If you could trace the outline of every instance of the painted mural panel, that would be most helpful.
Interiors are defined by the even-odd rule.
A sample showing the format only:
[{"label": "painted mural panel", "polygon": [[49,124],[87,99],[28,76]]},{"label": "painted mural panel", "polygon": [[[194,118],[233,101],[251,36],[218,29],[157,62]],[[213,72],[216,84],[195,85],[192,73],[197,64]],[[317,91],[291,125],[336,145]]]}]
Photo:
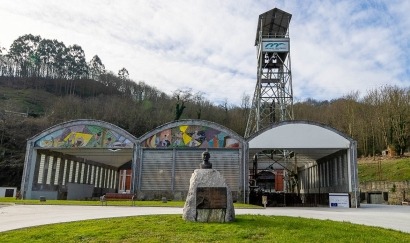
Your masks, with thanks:
[{"label": "painted mural panel", "polygon": [[183,125],[168,129],[164,130],[158,133],[147,139],[143,143],[143,147],[156,148],[179,147],[213,148],[238,148],[241,146],[239,141],[231,137],[227,134],[218,130],[204,126],[193,126]]},{"label": "painted mural panel", "polygon": [[102,127],[94,125],[76,125],[59,130],[52,133],[36,141],[35,145],[36,147],[51,148],[73,148],[77,147],[88,148],[132,148],[133,146],[132,142],[123,136],[109,129]]}]

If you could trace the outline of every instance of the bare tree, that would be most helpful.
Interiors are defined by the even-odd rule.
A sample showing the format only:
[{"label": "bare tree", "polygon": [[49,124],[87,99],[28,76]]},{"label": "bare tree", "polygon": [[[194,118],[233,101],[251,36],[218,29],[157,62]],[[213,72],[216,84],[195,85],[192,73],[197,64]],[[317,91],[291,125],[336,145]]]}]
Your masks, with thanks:
[{"label": "bare tree", "polygon": [[185,103],[189,101],[191,101],[190,100],[192,96],[192,89],[179,89],[175,91],[174,90],[173,97],[174,98],[177,100],[175,106],[175,116],[174,120],[179,120],[181,117],[185,108],[186,108]]}]

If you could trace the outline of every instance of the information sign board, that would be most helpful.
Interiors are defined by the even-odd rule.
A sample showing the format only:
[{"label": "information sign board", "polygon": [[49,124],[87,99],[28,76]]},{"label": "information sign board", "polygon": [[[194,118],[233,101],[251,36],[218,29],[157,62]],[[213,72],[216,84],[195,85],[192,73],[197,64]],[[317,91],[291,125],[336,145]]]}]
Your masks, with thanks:
[{"label": "information sign board", "polygon": [[349,194],[347,193],[329,193],[329,207],[338,207],[349,208],[350,206]]}]

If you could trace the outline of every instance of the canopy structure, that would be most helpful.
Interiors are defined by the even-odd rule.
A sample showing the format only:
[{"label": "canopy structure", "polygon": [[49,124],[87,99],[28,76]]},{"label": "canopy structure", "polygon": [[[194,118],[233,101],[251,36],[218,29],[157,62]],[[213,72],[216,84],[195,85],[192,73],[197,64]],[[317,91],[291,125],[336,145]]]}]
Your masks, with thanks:
[{"label": "canopy structure", "polygon": [[351,141],[339,132],[329,127],[312,122],[302,121],[286,121],[263,130],[255,134],[248,140],[251,153],[257,151],[276,149],[291,152],[300,156],[299,162],[301,167],[305,163],[311,162],[332,154],[342,149],[349,149]]},{"label": "canopy structure", "polygon": [[277,8],[268,11],[264,13],[259,15],[258,23],[255,42],[256,47],[261,39],[260,37],[265,38],[279,38],[288,37],[288,31],[289,25],[292,15],[284,11]]},{"label": "canopy structure", "polygon": [[[41,195],[53,199],[63,199],[71,196],[68,185],[75,185],[78,190],[97,190],[104,192],[116,191],[118,176],[118,168],[130,161],[135,161],[135,149],[137,141],[135,137],[126,131],[112,124],[103,121],[83,119],[58,124],[28,139],[22,183],[22,187],[23,196],[29,198],[37,198]],[[74,198],[77,192],[72,191]]]},{"label": "canopy structure", "polygon": [[[307,121],[286,121],[271,126],[254,134],[248,139],[249,149],[249,168],[254,168],[253,173],[251,170],[251,176],[265,170],[285,170],[288,180],[297,178],[297,187],[298,193],[309,194],[337,193],[342,192],[350,193],[353,205],[358,205],[357,197],[358,195],[357,189],[358,185],[357,176],[356,142],[352,139],[336,130],[323,124]],[[255,168],[255,156],[257,161]]]}]

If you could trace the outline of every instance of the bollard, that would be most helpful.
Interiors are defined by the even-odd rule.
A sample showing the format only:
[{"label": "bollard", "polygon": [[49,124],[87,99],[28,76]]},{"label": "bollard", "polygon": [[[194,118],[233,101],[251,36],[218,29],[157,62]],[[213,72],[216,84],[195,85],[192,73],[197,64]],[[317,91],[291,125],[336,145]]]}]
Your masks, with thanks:
[{"label": "bollard", "polygon": [[262,203],[264,206],[264,208],[266,208],[267,202],[267,196],[262,196]]},{"label": "bollard", "polygon": [[106,207],[107,205],[107,201],[105,195],[101,196],[100,197],[101,206],[104,206],[104,203]]}]

